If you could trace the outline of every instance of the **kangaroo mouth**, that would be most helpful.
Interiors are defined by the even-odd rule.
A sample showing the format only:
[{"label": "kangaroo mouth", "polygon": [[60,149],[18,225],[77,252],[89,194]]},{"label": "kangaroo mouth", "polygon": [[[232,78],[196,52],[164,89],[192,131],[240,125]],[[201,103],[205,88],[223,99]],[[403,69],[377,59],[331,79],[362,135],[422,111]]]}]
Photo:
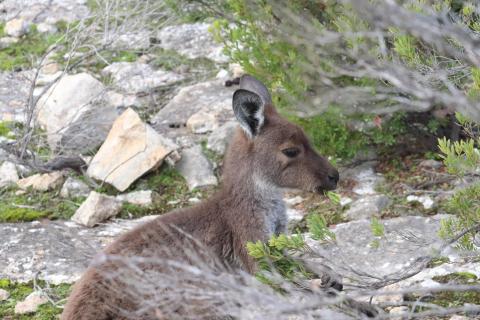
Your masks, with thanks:
[{"label": "kangaroo mouth", "polygon": [[314,188],[314,193],[321,194],[325,194],[325,192],[335,190],[337,186],[336,187],[336,183],[335,185],[326,185],[328,186],[323,185],[319,185]]}]

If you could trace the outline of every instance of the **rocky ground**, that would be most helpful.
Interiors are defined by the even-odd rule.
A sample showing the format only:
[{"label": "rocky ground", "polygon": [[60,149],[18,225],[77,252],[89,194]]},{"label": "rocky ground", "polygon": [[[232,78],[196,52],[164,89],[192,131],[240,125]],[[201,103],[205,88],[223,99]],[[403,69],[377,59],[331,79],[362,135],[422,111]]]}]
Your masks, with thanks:
[{"label": "rocky ground", "polygon": [[[242,74],[241,67],[229,62],[208,31],[209,22],[193,23],[177,23],[165,26],[152,37],[150,32],[120,39],[140,49],[133,60],[112,62],[101,68],[84,68],[70,72],[51,84],[62,72],[63,64],[52,59],[38,72],[32,68],[4,69],[0,74],[0,142],[7,146],[20,139],[19,129],[27,124],[25,107],[30,94],[39,98],[35,122],[38,129],[35,133],[44,138],[44,145],[35,149],[42,158],[50,159],[60,154],[81,155],[85,165],[81,170],[37,170],[19,162],[7,147],[0,150],[0,317],[19,320],[22,314],[37,319],[49,319],[58,314],[69,287],[80,275],[96,252],[124,230],[174,208],[192,205],[213,192],[219,183],[223,153],[236,126],[231,109],[231,99],[235,86],[225,86],[225,82]],[[321,196],[295,192],[286,192],[291,230],[305,230],[305,215],[315,212],[323,214],[337,240],[335,245],[311,241],[311,246],[347,276],[354,270],[362,274],[362,281],[373,281],[367,275],[385,278],[413,263],[417,258],[436,252],[437,262],[416,275],[395,284],[396,288],[407,288],[414,285],[435,286],[441,277],[464,272],[480,278],[480,262],[455,249],[442,247],[438,232],[441,220],[447,216],[443,204],[455,188],[460,188],[471,181],[459,180],[447,174],[442,162],[414,157],[402,158],[399,166],[372,153],[366,159],[359,156],[341,169],[340,203],[336,204]],[[28,7],[6,0],[0,3],[0,48],[7,49],[28,38],[33,26],[41,34],[58,34],[58,21],[74,22],[88,17],[92,8],[83,0],[54,1],[30,0]],[[155,45],[177,59],[172,68],[158,62],[158,56],[140,52]],[[380,235],[372,232],[372,217],[377,217],[384,230]],[[397,301],[408,298],[396,295]]]}]

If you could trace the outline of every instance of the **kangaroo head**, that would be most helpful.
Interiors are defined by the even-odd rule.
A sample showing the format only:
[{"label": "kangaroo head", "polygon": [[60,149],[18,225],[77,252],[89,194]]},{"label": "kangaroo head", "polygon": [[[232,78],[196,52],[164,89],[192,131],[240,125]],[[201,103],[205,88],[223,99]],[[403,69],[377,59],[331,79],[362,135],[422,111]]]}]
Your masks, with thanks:
[{"label": "kangaroo head", "polygon": [[[248,75],[241,77],[240,88],[233,94],[233,110],[243,132],[232,142],[240,145],[232,146],[236,153],[246,153],[251,160],[249,163],[255,179],[259,179],[263,182],[284,188],[295,188],[315,192],[321,192],[335,189],[339,178],[339,173],[329,162],[326,158],[316,152],[302,129],[279,115],[273,105],[269,91],[261,82]],[[237,159],[243,158],[242,154],[238,155]]]}]

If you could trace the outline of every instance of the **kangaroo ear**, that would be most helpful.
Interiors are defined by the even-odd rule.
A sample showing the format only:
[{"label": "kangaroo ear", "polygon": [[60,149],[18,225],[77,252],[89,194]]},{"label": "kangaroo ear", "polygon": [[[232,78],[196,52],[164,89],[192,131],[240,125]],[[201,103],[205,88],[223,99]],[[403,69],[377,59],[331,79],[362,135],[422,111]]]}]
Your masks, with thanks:
[{"label": "kangaroo ear", "polygon": [[268,90],[264,84],[262,82],[250,75],[246,74],[241,77],[240,82],[240,89],[244,89],[255,93],[260,96],[264,104],[272,104],[272,99],[270,94]]},{"label": "kangaroo ear", "polygon": [[242,128],[250,139],[256,136],[259,132],[264,122],[264,103],[261,97],[257,94],[253,92],[243,89],[239,89],[234,92],[233,99],[233,110],[236,117]]}]

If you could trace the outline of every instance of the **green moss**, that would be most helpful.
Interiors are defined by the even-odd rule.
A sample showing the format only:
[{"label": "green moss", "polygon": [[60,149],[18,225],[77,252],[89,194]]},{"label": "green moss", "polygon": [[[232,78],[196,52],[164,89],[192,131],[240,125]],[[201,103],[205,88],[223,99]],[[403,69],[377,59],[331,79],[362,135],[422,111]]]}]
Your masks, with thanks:
[{"label": "green moss", "polygon": [[44,211],[39,211],[34,209],[26,208],[10,207],[3,205],[5,204],[0,204],[0,222],[25,222],[37,220],[44,217],[48,216],[48,213]]},{"label": "green moss", "polygon": [[[480,292],[476,291],[439,291],[441,292],[434,293],[432,299],[431,297],[429,302],[445,307],[457,307],[462,306],[466,303],[480,305]],[[438,282],[443,283],[462,285],[476,285],[480,284],[476,275],[466,272],[458,272],[450,274],[441,276],[437,276],[431,279]]]},{"label": "green moss", "polygon": [[32,25],[29,33],[19,39],[19,41],[8,46],[0,51],[0,70],[4,70],[6,71],[21,68],[30,68],[38,61],[40,57],[46,53],[48,49],[52,44],[59,43],[62,41],[62,34],[42,34],[37,31],[35,25]]},{"label": "green moss", "polygon": [[201,142],[201,146],[203,154],[207,157],[210,161],[211,162],[215,164],[219,164],[221,163],[223,159],[223,155],[221,155],[212,150],[208,149],[207,146],[207,140],[202,140]]},{"label": "green moss", "polygon": [[478,279],[476,275],[468,272],[455,272],[457,273],[446,274],[448,275],[436,276],[431,279],[433,280],[444,284],[448,283],[452,284],[467,284],[472,283],[477,281]]},{"label": "green moss", "polygon": [[140,206],[132,204],[124,203],[122,210],[119,216],[123,218],[135,218],[147,215],[156,214],[162,214],[177,208],[192,206],[192,204],[189,199],[195,197],[200,199],[204,199],[210,195],[215,191],[215,187],[204,188],[190,191],[184,178],[179,174],[177,170],[166,165],[164,165],[155,172],[153,172],[143,177],[133,184],[126,192],[142,190],[153,190],[155,194],[152,205],[148,206]]},{"label": "green moss", "polygon": [[429,268],[433,268],[441,265],[447,263],[451,262],[450,261],[448,257],[438,257],[433,259],[428,263],[427,267]]},{"label": "green moss", "polygon": [[[47,320],[56,319],[57,317],[62,311],[60,307],[55,305],[50,302],[40,306],[36,313],[28,315],[15,315],[14,310],[16,303],[25,299],[28,295],[34,291],[34,286],[33,282],[23,283],[14,283],[6,279],[0,279],[0,287],[10,293],[10,297],[5,301],[0,302],[0,319],[23,320],[31,319],[40,320]],[[53,285],[48,285],[43,281],[37,281],[36,286],[41,288],[48,295],[50,299],[56,303],[60,302],[67,297],[71,290],[71,285],[67,284]]]},{"label": "green moss", "polygon": [[11,130],[11,122],[7,121],[0,121],[0,136],[7,137],[8,137],[8,135]]},{"label": "green moss", "polygon": [[54,190],[49,192],[41,192],[32,190],[28,190],[25,194],[17,195],[15,193],[17,189],[11,188],[0,192],[0,222],[20,222],[37,220],[42,218],[57,219],[57,218],[68,219],[73,215],[85,198],[81,197],[73,199],[64,199],[58,196],[58,190]]},{"label": "green moss", "polygon": [[156,58],[151,62],[154,67],[163,69],[171,71],[181,66],[185,67],[191,70],[206,71],[212,72],[218,70],[214,62],[207,58],[199,58],[191,59],[185,56],[180,54],[173,50],[161,49],[155,49],[152,53]]}]

